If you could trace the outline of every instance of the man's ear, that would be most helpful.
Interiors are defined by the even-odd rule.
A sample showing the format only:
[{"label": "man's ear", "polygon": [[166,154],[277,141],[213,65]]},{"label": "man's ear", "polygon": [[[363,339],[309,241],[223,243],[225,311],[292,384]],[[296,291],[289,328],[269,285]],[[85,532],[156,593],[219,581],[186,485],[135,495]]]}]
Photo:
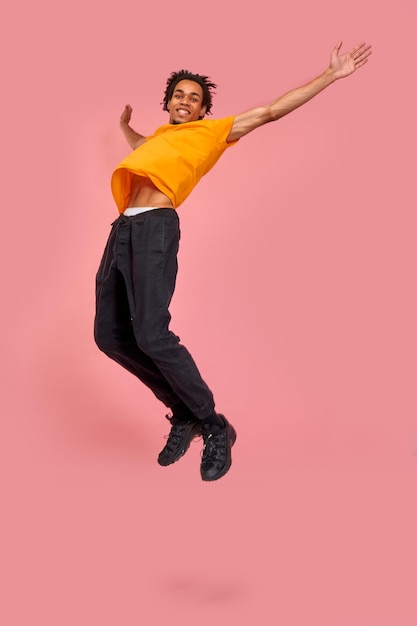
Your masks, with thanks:
[{"label": "man's ear", "polygon": [[200,117],[199,119],[203,119],[206,113],[207,107],[208,106],[204,106],[201,108]]}]

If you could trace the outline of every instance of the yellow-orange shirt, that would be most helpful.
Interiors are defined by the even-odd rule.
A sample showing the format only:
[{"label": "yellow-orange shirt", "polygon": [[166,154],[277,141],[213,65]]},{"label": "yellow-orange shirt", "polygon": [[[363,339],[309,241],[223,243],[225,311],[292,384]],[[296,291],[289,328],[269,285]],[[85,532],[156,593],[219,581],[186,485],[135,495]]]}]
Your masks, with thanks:
[{"label": "yellow-orange shirt", "polygon": [[145,142],[125,158],[116,168],[112,175],[111,184],[112,193],[120,213],[128,207],[130,200],[133,175],[148,177],[158,189],[168,197],[176,209],[183,202],[202,177],[213,167],[225,150],[237,142],[225,143],[230,131],[234,120],[233,116],[217,120],[201,120],[179,124],[167,124],[160,127],[151,135],[147,137]]}]

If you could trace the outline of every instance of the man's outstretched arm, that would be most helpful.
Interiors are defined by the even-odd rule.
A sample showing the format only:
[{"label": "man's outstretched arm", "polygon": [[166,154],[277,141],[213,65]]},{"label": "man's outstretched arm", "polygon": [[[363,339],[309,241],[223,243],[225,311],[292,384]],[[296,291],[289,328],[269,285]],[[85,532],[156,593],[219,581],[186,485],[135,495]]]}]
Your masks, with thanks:
[{"label": "man's outstretched arm", "polygon": [[126,105],[124,110],[121,115],[120,120],[120,127],[128,143],[132,149],[135,149],[145,142],[145,136],[141,135],[132,129],[129,125],[130,120],[132,112],[132,108],[130,105]]},{"label": "man's outstretched arm", "polygon": [[252,109],[236,116],[227,140],[229,142],[237,140],[262,125],[279,119],[307,102],[338,79],[348,76],[366,63],[371,52],[371,46],[363,43],[344,54],[339,54],[342,43],[341,41],[332,51],[329,67],[320,75],[305,85],[292,90],[266,105]]}]

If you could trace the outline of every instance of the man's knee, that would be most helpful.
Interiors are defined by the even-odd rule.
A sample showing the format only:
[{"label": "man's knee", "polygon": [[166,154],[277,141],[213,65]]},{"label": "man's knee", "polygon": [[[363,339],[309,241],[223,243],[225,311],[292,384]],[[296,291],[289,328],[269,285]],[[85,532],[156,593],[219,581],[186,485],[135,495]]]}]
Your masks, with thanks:
[{"label": "man's knee", "polygon": [[180,340],[175,334],[166,329],[161,331],[146,332],[140,331],[142,330],[135,331],[135,339],[140,350],[141,350],[151,358],[156,359],[160,356],[166,354],[177,346]]},{"label": "man's knee", "polygon": [[97,346],[101,351],[108,355],[110,355],[117,351],[117,345],[112,336],[107,333],[102,332],[96,325],[94,331],[94,339]]}]

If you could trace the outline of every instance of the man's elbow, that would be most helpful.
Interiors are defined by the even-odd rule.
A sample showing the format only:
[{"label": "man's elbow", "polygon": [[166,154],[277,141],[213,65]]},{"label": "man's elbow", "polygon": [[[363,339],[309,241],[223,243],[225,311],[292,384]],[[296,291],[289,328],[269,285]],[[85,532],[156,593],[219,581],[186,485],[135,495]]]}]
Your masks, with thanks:
[{"label": "man's elbow", "polygon": [[265,108],[266,109],[265,116],[265,123],[276,121],[285,115],[285,113],[283,110],[272,104],[268,104]]}]

